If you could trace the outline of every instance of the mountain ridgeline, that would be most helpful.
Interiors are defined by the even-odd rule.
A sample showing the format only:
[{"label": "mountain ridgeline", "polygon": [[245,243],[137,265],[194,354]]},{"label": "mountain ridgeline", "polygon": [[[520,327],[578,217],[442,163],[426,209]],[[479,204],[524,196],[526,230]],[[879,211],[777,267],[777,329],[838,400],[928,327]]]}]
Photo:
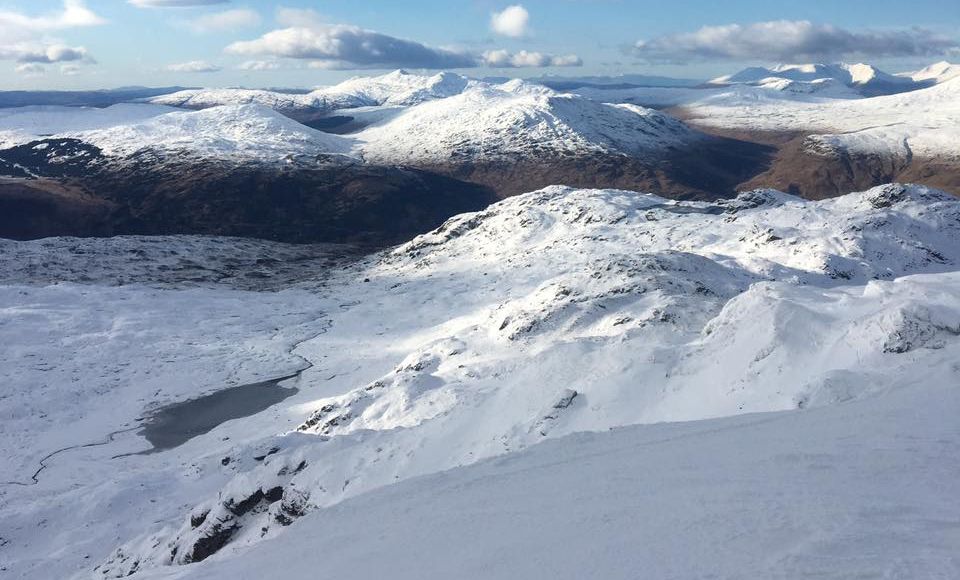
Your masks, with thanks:
[{"label": "mountain ridgeline", "polygon": [[[814,120],[795,126],[757,126],[759,103],[769,103],[770,119],[785,111],[860,106],[859,119],[874,110],[924,111],[929,95],[951,85],[951,67],[942,63],[908,76],[892,76],[865,65],[794,65],[742,71],[700,87],[627,88],[593,83],[577,95],[518,80],[494,84],[446,72],[427,77],[399,71],[378,77],[353,79],[336,86],[302,93],[231,89],[177,91],[104,108],[28,107],[0,111],[0,236],[21,239],[60,235],[95,236],[122,234],[208,234],[252,237],[291,242],[347,242],[380,247],[398,243],[436,227],[454,214],[482,209],[496,200],[555,184],[645,191],[676,199],[715,200],[755,187],[774,186],[815,200],[904,178],[958,192],[953,160],[917,154],[912,138],[884,135],[864,150],[824,136]],[[651,93],[668,91],[676,105],[668,113],[637,105]],[[904,90],[902,95],[868,98],[863,95]],[[751,117],[738,120],[748,103]],[[903,151],[890,149],[899,138]]]}]

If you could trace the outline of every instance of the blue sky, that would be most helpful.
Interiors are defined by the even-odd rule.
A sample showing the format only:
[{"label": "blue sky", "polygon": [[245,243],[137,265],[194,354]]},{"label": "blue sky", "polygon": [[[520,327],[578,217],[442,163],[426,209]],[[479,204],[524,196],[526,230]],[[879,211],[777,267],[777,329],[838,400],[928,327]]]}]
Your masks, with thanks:
[{"label": "blue sky", "polygon": [[628,73],[708,78],[751,64],[845,60],[868,61],[894,71],[916,68],[937,60],[960,60],[960,8],[955,0],[725,0],[669,2],[649,0],[524,0],[518,3],[487,0],[260,0],[0,0],[0,88],[96,88],[128,85],[257,86],[309,87],[394,68],[459,70],[477,76],[602,75]]}]

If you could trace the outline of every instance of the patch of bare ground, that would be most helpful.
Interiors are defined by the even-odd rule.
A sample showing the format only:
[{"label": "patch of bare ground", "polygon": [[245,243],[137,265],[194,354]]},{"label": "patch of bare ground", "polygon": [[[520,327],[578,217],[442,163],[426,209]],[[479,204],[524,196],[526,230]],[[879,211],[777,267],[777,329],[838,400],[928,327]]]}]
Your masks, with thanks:
[{"label": "patch of bare ground", "polygon": [[775,149],[765,145],[725,138],[709,138],[681,148],[672,149],[655,156],[635,157],[618,154],[573,155],[569,156],[548,155],[538,158],[502,159],[480,163],[470,162],[424,165],[420,169],[487,187],[503,198],[539,189],[551,185],[564,185],[583,188],[613,188],[654,193],[668,198],[710,200],[734,195],[739,184],[761,171],[769,165]]},{"label": "patch of bare ground", "polygon": [[0,178],[0,236],[13,239],[26,239],[65,235],[80,236],[110,235],[109,218],[116,205],[107,200],[90,195],[80,187],[67,182],[52,179]]}]

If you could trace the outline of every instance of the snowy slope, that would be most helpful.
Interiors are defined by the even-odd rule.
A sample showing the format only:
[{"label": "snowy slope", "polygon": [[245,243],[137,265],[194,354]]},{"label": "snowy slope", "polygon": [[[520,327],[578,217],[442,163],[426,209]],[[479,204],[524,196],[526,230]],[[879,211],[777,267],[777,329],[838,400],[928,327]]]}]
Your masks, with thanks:
[{"label": "snowy slope", "polygon": [[952,64],[946,61],[941,61],[914,72],[900,73],[898,76],[909,78],[916,82],[938,84],[960,76],[960,65]]},{"label": "snowy slope", "polygon": [[82,131],[100,129],[143,121],[174,111],[171,107],[147,104],[119,104],[104,108],[56,106],[36,106],[0,109],[0,149],[32,141],[45,136],[71,131]]},{"label": "snowy slope", "polygon": [[[228,544],[217,558],[228,558],[267,538],[297,533],[290,521],[385,485],[520,450],[550,438],[626,425],[822,407],[897,390],[907,378],[937,377],[952,372],[960,331],[960,297],[956,272],[960,258],[960,201],[927,188],[891,186],[816,203],[772,191],[754,192],[720,204],[682,203],[623,191],[552,188],[506,200],[482,212],[455,217],[443,227],[342,273],[327,290],[299,297],[293,317],[313,311],[318,337],[310,338],[310,321],[295,325],[306,338],[292,353],[313,365],[294,383],[301,391],[267,413],[228,423],[169,452],[112,460],[109,482],[88,471],[106,456],[145,448],[132,433],[102,450],[57,459],[45,484],[17,490],[17,506],[2,514],[16,529],[17,569],[43,574],[72,562],[84,575],[99,562],[98,574],[112,576],[201,558],[220,539]],[[96,383],[109,377],[146,402],[152,400],[135,382],[148,377],[147,388],[179,368],[141,359],[138,369],[110,366],[104,377],[76,367],[84,359],[72,350],[37,346],[30,365],[17,366],[15,385],[49,380],[46,367]],[[101,305],[131,304],[143,325],[160,324],[171,332],[186,332],[163,311],[181,290],[143,292],[133,287],[112,290]],[[92,333],[64,317],[58,301],[79,299],[71,288],[31,289],[31,314],[8,308],[9,328],[58,319],[82,337]],[[281,302],[262,303],[256,293],[230,294],[239,315],[230,336],[247,333],[254,345],[279,320]],[[71,546],[56,564],[44,559],[50,545],[30,527],[39,516],[59,524]],[[214,382],[234,364],[249,370],[261,347],[250,346],[211,361]],[[191,361],[189,369],[201,369],[208,355],[183,341],[165,346],[163,361]],[[56,508],[83,499],[93,509],[112,513],[94,527],[78,528],[82,515]],[[120,490],[147,486],[156,503],[129,502]],[[29,418],[28,399],[18,395],[5,404]],[[75,307],[85,311],[102,296],[89,294]],[[115,422],[133,424],[136,417],[118,412]],[[23,289],[13,287],[7,299],[12,304]],[[14,459],[29,465],[32,454]],[[106,404],[94,396],[86,405]]]},{"label": "snowy slope", "polygon": [[166,106],[190,109],[203,109],[225,105],[239,105],[254,104],[270,108],[284,114],[294,114],[307,110],[312,110],[314,104],[302,94],[284,93],[266,90],[246,89],[190,89],[150,98],[148,102]]},{"label": "snowy slope", "polygon": [[[641,454],[657,466],[643,475],[650,494],[693,493],[708,489],[762,519],[751,528],[761,538],[797,524],[810,533],[788,534],[783,545],[809,556],[825,518],[837,513],[831,505],[805,521],[801,509],[786,519],[778,505],[802,505],[777,476],[814,496],[844,487],[861,502],[845,506],[879,511],[827,540],[848,534],[855,547],[879,537],[868,532],[897,518],[908,534],[921,533],[928,512],[909,518],[862,491],[861,483],[890,482],[848,466],[847,455],[822,457],[834,442],[862,462],[862,449],[830,434],[859,433],[865,438],[901,408],[900,401],[940,401],[920,408],[947,414],[920,415],[909,451],[936,488],[939,484],[934,441],[953,441],[955,399],[936,387],[955,377],[960,356],[960,204],[953,196],[918,186],[887,186],[816,203],[765,189],[717,203],[674,202],[653,195],[554,187],[502,201],[479,213],[457,216],[430,234],[332,273],[320,261],[304,261],[303,283],[277,292],[237,291],[237,269],[269,267],[271,259],[303,260],[303,253],[272,244],[237,247],[242,263],[217,238],[166,239],[175,253],[138,245],[138,238],[107,239],[93,246],[62,238],[11,250],[38,264],[19,271],[21,284],[0,285],[0,367],[8,388],[0,400],[0,444],[9,451],[0,481],[4,565],[15,579],[200,575],[209,569],[173,566],[207,557],[216,566],[271,538],[298,548],[338,517],[374,517],[385,501],[368,492],[581,432],[769,411],[794,411],[779,417],[749,417],[718,424],[649,427],[631,438],[677,439],[715,459],[700,466],[687,447],[663,447],[669,463]],[[128,455],[151,448],[135,431],[147,409],[303,369],[289,398],[255,415],[231,420],[166,452]],[[538,452],[443,476],[465,485],[476,472],[500,481],[499,464],[565,478],[571,473],[608,473],[610,466],[575,458],[577,441],[589,442],[599,435],[559,442]],[[918,552],[913,543],[880,536],[883,553],[909,559],[907,577],[941,566],[945,551]],[[797,449],[806,476],[830,471],[831,478],[797,479],[786,459],[781,472],[771,467],[788,442],[810,441],[813,457]],[[721,534],[729,520],[726,511],[704,513],[723,526],[698,525],[709,543],[737,547],[735,538]],[[61,272],[71,251],[94,253],[62,277],[87,283],[44,286],[51,280],[44,263]],[[828,554],[822,569],[848,571],[869,564]],[[693,524],[680,512],[642,533],[688,528]],[[559,452],[566,459],[544,473],[527,462]],[[756,487],[726,486],[730,473],[756,473]],[[119,281],[112,257],[126,255],[135,277]],[[743,470],[719,471],[721,460],[737,449]],[[404,495],[394,505],[416,506],[409,486],[375,493]],[[774,438],[748,425],[793,425]],[[770,546],[753,546],[750,560],[762,567]],[[707,436],[744,426],[744,439]],[[209,283],[207,270],[227,270],[223,285]],[[769,440],[770,446],[743,448],[741,440]],[[184,278],[192,270],[207,279],[198,284]],[[901,488],[875,487],[902,500]],[[903,475],[902,454],[889,461]],[[48,454],[35,485],[29,479]],[[155,284],[169,270],[171,283]]]},{"label": "snowy slope", "polygon": [[[956,524],[960,511],[950,484],[960,470],[960,428],[955,418],[960,409],[957,368],[946,359],[960,354],[955,346],[938,354],[936,367],[909,377],[892,392],[876,398],[802,413],[754,415],[721,420],[624,428],[602,433],[580,434],[545,443],[510,456],[406,482],[366,494],[298,521],[283,537],[268,541],[237,558],[213,558],[201,564],[143,577],[204,579],[267,578],[281,570],[288,577],[309,577],[319,571],[331,577],[352,578],[564,579],[707,578],[738,580],[745,578],[949,578],[958,575]],[[906,282],[922,291],[957,282],[927,277]]]},{"label": "snowy slope", "polygon": [[434,163],[531,159],[540,156],[572,155],[598,153],[633,155],[651,154],[698,139],[698,134],[671,117],[655,111],[631,105],[608,105],[573,95],[557,93],[539,85],[513,81],[497,86],[477,86],[455,96],[421,104],[355,135],[363,144],[360,148],[365,159],[380,162],[425,162]]},{"label": "snowy slope", "polygon": [[114,126],[104,129],[61,134],[61,136],[75,138],[98,147],[107,155],[126,156],[145,149],[157,151],[187,151],[201,156],[220,157],[255,157],[261,160],[277,159],[290,155],[349,154],[352,144],[350,140],[311,129],[261,105],[237,105],[216,107],[193,112],[173,112],[134,124]]}]

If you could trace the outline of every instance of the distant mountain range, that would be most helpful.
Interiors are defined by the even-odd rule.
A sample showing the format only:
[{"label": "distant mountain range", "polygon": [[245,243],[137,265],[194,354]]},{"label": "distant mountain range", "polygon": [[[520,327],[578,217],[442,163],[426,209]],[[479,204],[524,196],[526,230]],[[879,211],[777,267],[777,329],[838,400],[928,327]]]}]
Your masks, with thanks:
[{"label": "distant mountain range", "polygon": [[889,74],[869,64],[782,64],[770,68],[762,67],[750,67],[733,74],[719,77],[709,81],[708,85],[721,85],[740,84],[759,85],[768,84],[779,79],[804,83],[822,82],[826,79],[832,79],[841,84],[855,89],[864,96],[874,96],[909,91],[927,86],[911,78]]},{"label": "distant mountain range", "polygon": [[102,107],[184,90],[185,87],[174,86],[172,87],[127,87],[104,90],[78,91],[0,91],[0,108],[34,106],[83,106]]},{"label": "distant mountain range", "polygon": [[[903,178],[956,191],[954,136],[955,66],[942,62],[917,72],[894,77],[867,65],[795,65],[750,69],[714,80],[712,87],[582,88],[583,96],[518,79],[496,85],[447,72],[426,76],[399,71],[375,77],[362,77],[302,94],[250,89],[191,89],[147,97],[140,87],[102,94],[134,96],[137,102],[95,107],[38,106],[0,109],[0,173],[21,181],[0,184],[13,193],[0,199],[10,220],[0,235],[23,237],[58,234],[151,233],[211,233],[296,241],[392,243],[435,226],[455,212],[477,209],[493,200],[555,184],[640,190],[680,199],[713,199],[729,196],[745,186],[773,186],[810,197],[833,195]],[[668,94],[678,106],[671,114],[632,104],[633,94]],[[865,98],[864,93],[923,85],[930,87],[887,97]],[[407,217],[391,221],[382,211],[387,208]],[[282,220],[267,207],[282,208]]]}]

